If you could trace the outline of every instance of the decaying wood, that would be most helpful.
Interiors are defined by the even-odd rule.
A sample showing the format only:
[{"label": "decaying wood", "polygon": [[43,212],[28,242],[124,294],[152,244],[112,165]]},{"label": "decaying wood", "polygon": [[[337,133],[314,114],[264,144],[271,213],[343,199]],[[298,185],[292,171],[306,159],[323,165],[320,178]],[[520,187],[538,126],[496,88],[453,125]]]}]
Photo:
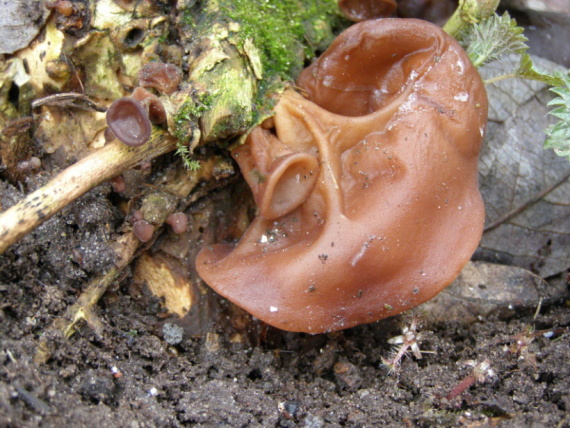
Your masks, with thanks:
[{"label": "decaying wood", "polygon": [[[177,144],[188,147],[190,154],[198,143],[227,145],[227,140],[244,133],[268,114],[272,100],[271,94],[280,91],[288,80],[294,80],[294,73],[299,72],[308,52],[326,45],[332,37],[331,27],[339,15],[335,0],[289,0],[269,5],[264,1],[250,3],[225,0],[210,0],[206,2],[179,2],[177,27],[183,48],[188,52],[186,81],[173,96],[161,98],[168,112],[168,133],[156,131],[148,143],[138,148],[128,148],[117,142],[108,145],[68,168],[46,185],[0,215],[0,254],[36,227],[93,187],[142,162],[173,150]],[[121,29],[128,29],[137,21],[143,35],[148,31],[147,39],[141,41],[141,60],[155,60],[160,55],[167,55],[161,47],[168,30],[163,30],[168,16],[156,17],[157,11],[143,8],[138,12],[149,21],[139,22],[131,12],[103,2],[93,2],[91,13],[97,14],[92,21],[99,25],[77,42],[63,43],[68,35],[60,31],[53,16],[46,24],[46,40],[24,50],[22,58],[16,57],[7,63],[15,78],[21,75],[22,61],[33,61],[40,77],[38,81],[31,80],[30,94],[40,95],[44,87],[63,87],[73,73],[55,73],[51,71],[57,61],[63,53],[78,62],[93,61],[81,64],[85,69],[85,84],[80,82],[81,89],[92,93],[90,98],[97,106],[98,100],[120,92],[121,84],[113,68],[122,67],[121,72],[136,82],[136,72],[133,67],[131,42]],[[273,45],[270,37],[279,37],[278,58],[268,58]],[[260,19],[267,20],[268,25],[280,30],[272,33],[258,25]],[[54,101],[65,96],[57,93],[49,98]],[[118,18],[126,23],[117,26]],[[274,63],[282,68],[271,69]],[[109,34],[100,30],[110,28]],[[5,115],[14,115],[13,109]],[[300,28],[308,34],[298,33]]]},{"label": "decaying wood", "polygon": [[[185,282],[179,287],[169,287],[174,276],[169,274],[169,270],[161,270],[161,266],[153,263],[152,257],[146,257],[144,251],[153,244],[154,240],[144,244],[135,236],[127,220],[118,235],[111,244],[116,256],[114,266],[103,274],[93,279],[88,283],[75,304],[67,308],[63,316],[55,320],[51,327],[68,338],[76,332],[80,323],[84,322],[92,328],[96,334],[101,334],[102,330],[101,322],[93,310],[98,301],[112,284],[119,280],[125,268],[131,264],[136,256],[143,253],[137,265],[139,272],[135,274],[135,278],[148,284],[152,292],[159,297],[166,297],[166,306],[169,311],[182,317],[189,309],[193,302],[190,284]],[[233,176],[233,170],[225,165],[225,161],[218,157],[211,157],[199,171],[185,171],[173,164],[165,174],[160,175],[141,197],[143,201],[150,195],[154,195],[158,192],[173,198],[174,202],[161,214],[164,219],[177,210],[184,210],[212,188],[224,184],[225,180]],[[52,347],[48,339],[44,339],[36,351],[34,359],[37,363],[44,363],[51,357]],[[201,186],[197,190],[198,184],[208,182],[211,186]],[[158,230],[163,226],[163,221],[155,224]],[[165,276],[152,279],[155,272]]]}]

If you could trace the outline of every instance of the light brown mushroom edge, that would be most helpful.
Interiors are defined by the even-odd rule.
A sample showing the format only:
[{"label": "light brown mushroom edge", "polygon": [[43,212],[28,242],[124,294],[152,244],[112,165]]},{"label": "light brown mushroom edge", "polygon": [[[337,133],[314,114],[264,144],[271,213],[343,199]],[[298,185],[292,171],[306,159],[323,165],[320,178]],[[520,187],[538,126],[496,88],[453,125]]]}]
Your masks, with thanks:
[{"label": "light brown mushroom edge", "polygon": [[477,163],[487,119],[487,97],[482,81],[459,44],[438,27],[424,21],[409,19],[382,19],[358,23],[341,34],[324,54],[301,74],[297,83],[305,97],[292,90],[285,91],[276,107],[274,117],[251,132],[246,143],[232,152],[253,192],[260,211],[237,245],[219,244],[206,247],[199,253],[196,264],[200,276],[215,290],[269,325],[290,331],[316,333],[334,331],[378,320],[408,310],[432,298],[453,281],[479,244],[484,221],[484,207],[478,188]]}]

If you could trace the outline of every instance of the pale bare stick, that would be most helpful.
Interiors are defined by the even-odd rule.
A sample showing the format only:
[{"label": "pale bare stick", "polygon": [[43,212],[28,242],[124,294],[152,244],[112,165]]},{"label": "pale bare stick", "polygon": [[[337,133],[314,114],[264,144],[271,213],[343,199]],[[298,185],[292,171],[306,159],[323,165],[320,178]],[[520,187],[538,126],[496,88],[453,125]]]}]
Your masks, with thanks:
[{"label": "pale bare stick", "polygon": [[[93,311],[93,308],[101,297],[112,283],[117,280],[127,265],[131,262],[140,243],[131,231],[121,234],[112,245],[114,248],[117,258],[114,266],[102,275],[95,278],[89,282],[75,304],[67,308],[66,312],[64,316],[55,320],[50,327],[60,330],[67,339],[74,334],[80,321],[85,321],[97,334],[101,334],[103,327],[100,320]],[[54,351],[54,344],[49,335],[43,335],[39,343],[34,356],[34,361],[38,364],[44,364],[50,359]]]},{"label": "pale bare stick", "polygon": [[138,147],[130,147],[116,140],[82,159],[57,175],[49,182],[4,212],[0,214],[0,254],[35,228],[92,188],[143,162],[169,152],[176,148],[176,140],[163,130],[155,129],[147,143]]},{"label": "pale bare stick", "polygon": [[132,232],[126,232],[118,238],[114,244],[117,257],[115,264],[110,270],[103,275],[92,280],[80,296],[75,304],[67,308],[65,316],[54,323],[63,331],[65,337],[69,338],[75,331],[77,323],[82,320],[86,320],[97,333],[101,334],[102,328],[101,323],[92,310],[94,306],[112,283],[119,277],[125,267],[131,262],[140,243],[140,242]]}]

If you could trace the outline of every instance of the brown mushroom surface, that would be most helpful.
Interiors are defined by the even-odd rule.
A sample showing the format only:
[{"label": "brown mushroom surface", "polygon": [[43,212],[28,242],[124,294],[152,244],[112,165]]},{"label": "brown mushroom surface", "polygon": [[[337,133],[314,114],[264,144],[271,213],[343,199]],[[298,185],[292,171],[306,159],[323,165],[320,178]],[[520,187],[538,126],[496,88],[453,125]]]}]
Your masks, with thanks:
[{"label": "brown mushroom surface", "polygon": [[124,97],[114,101],[108,109],[106,115],[106,120],[109,128],[118,139],[129,146],[139,146],[145,143],[149,138],[152,130],[151,123],[148,117],[148,113],[140,102],[133,98]]},{"label": "brown mushroom surface", "polygon": [[144,65],[139,72],[139,82],[142,87],[152,87],[165,94],[170,95],[177,89],[182,77],[182,74],[179,68],[174,65],[160,62],[152,62]]},{"label": "brown mushroom surface", "polygon": [[308,98],[288,89],[277,104],[271,130],[267,125],[254,129],[246,143],[233,153],[253,191],[260,212],[236,246],[228,244],[209,245],[199,253],[196,264],[199,274],[212,288],[263,321],[285,330],[316,333],[338,330],[395,315],[428,300],[452,282],[473,253],[481,237],[485,211],[478,188],[477,161],[487,119],[487,99],[483,83],[461,47],[437,26],[414,19],[383,19],[358,23],[341,34],[321,57],[301,74],[298,83]]},{"label": "brown mushroom surface", "polygon": [[141,87],[136,87],[132,94],[132,98],[140,102],[143,107],[147,110],[148,116],[151,122],[157,124],[161,124],[167,121],[167,115],[164,106],[158,97]]}]

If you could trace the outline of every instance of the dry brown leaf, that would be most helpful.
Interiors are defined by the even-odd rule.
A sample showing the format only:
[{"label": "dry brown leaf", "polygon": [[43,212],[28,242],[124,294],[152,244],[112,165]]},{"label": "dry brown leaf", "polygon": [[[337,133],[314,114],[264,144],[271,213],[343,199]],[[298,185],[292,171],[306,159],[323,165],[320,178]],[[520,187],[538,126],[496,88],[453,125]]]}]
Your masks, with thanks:
[{"label": "dry brown leaf", "polygon": [[[570,267],[570,163],[564,158],[557,157],[552,151],[543,149],[544,131],[548,123],[546,102],[551,98],[544,84],[525,80],[510,79],[487,87],[490,101],[489,122],[485,146],[481,154],[480,169],[480,182],[487,212],[486,229],[480,247],[476,253],[476,258],[500,263],[517,265],[537,273],[544,278],[560,273]],[[516,59],[506,64],[493,64],[483,72],[488,76],[501,74],[500,65],[508,70],[516,66]],[[555,70],[557,65],[535,57],[535,63],[539,68]]]}]

